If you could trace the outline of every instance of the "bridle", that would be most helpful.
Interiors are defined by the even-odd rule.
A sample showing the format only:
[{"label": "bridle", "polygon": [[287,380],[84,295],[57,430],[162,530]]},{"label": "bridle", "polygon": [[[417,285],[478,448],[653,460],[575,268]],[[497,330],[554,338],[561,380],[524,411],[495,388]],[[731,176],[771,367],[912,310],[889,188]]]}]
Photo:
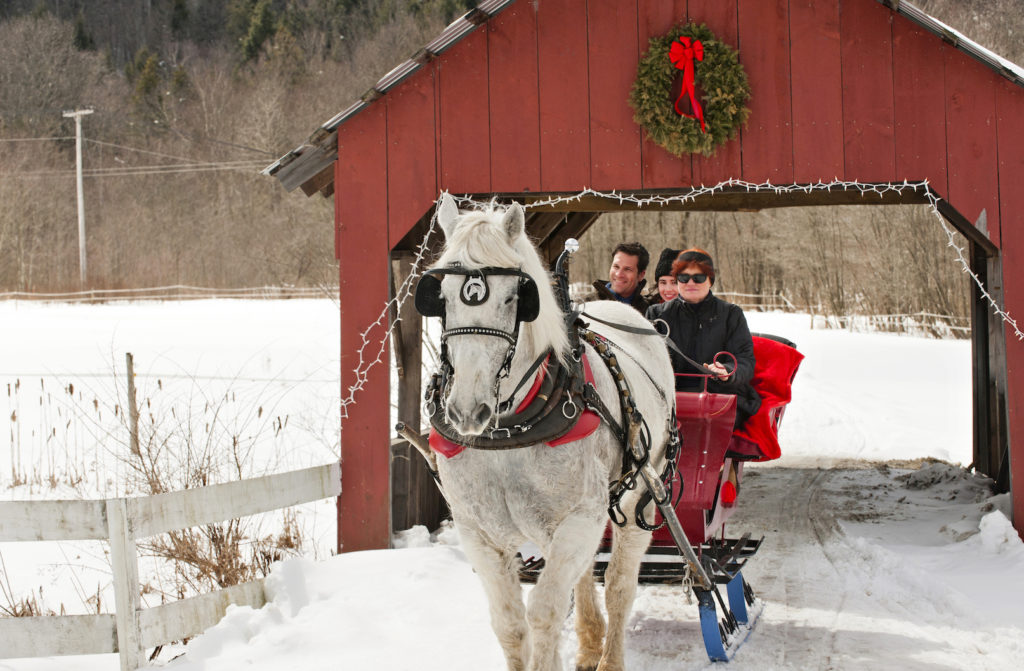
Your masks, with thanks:
[{"label": "bridle", "polygon": [[[499,387],[502,380],[508,377],[515,354],[521,323],[535,320],[539,313],[539,295],[535,280],[519,268],[498,267],[466,268],[457,263],[451,265],[426,271],[418,282],[415,295],[415,307],[424,316],[442,318],[442,326],[440,360],[442,383],[446,383],[454,371],[447,350],[447,341],[452,337],[468,335],[480,335],[500,338],[509,343],[502,362],[494,379],[493,388],[496,404],[495,419],[512,405],[512,398],[540,365],[550,352],[545,352],[531,365],[522,379],[505,402],[499,400]],[[441,290],[441,280],[446,275],[461,275],[466,277],[458,294],[463,303],[470,306],[482,305],[491,297],[487,280],[489,276],[519,276],[517,296],[517,311],[512,332],[484,326],[446,327],[446,302]],[[436,406],[427,410],[432,415],[438,410]]]}]

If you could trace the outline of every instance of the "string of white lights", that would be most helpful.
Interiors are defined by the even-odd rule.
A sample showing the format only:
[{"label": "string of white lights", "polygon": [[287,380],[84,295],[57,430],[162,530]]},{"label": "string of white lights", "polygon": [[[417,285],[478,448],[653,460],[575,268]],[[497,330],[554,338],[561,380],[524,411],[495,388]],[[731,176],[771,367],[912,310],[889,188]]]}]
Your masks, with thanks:
[{"label": "string of white lights", "polygon": [[371,345],[369,335],[376,328],[383,328],[392,309],[397,316],[403,304],[412,294],[416,280],[423,272],[425,258],[429,250],[429,240],[436,227],[436,206],[428,229],[419,245],[409,274],[395,292],[395,296],[389,300],[374,322],[369,325],[360,335],[361,342],[357,351],[358,362],[353,372],[355,379],[348,389],[348,395],[341,400],[341,418],[348,418],[348,406],[354,405],[357,393],[362,390],[368,380],[369,372],[372,368],[383,361],[388,343],[401,318],[396,318],[386,329],[372,360],[368,360],[366,354]]},{"label": "string of white lights", "polygon": [[955,234],[946,220],[939,211],[937,206],[939,199],[926,185],[925,193],[930,203],[930,208],[942,227],[947,237],[947,245],[953,249],[964,273],[970,275],[971,279],[978,288],[981,295],[996,315],[1000,317],[1004,323],[1011,327],[1018,340],[1024,340],[1024,335],[1013,317],[1001,307],[995,298],[987,291],[979,277],[972,271],[963,246],[956,243]]},{"label": "string of white lights", "polygon": [[[881,198],[888,193],[902,194],[905,190],[921,191],[929,202],[929,209],[936,216],[963,271],[970,275],[980,294],[994,312],[1012,329],[1018,340],[1024,340],[1024,334],[1015,321],[988,291],[981,280],[971,269],[965,248],[957,243],[955,233],[938,209],[939,197],[931,190],[928,181],[892,183],[866,183],[837,180],[807,184],[776,185],[769,182],[757,183],[734,179],[730,179],[711,186],[696,187],[684,194],[638,196],[617,191],[604,192],[587,188],[576,194],[547,197],[527,203],[525,209],[538,209],[579,202],[587,196],[614,200],[621,204],[631,203],[639,207],[660,206],[690,203],[699,198],[727,191],[744,190],[748,192],[772,191],[777,194],[800,193],[839,190],[859,192],[861,196],[869,197],[874,194]],[[382,362],[387,345],[400,319],[395,319],[379,341],[371,342],[370,333],[379,327],[383,327],[392,308],[397,314],[405,300],[412,295],[414,283],[424,270],[423,263],[428,251],[428,242],[436,227],[436,208],[430,224],[416,253],[411,272],[374,322],[360,334],[361,343],[357,351],[358,362],[353,372],[355,379],[348,389],[348,394],[341,402],[342,418],[348,417],[348,407],[355,403],[356,394],[365,387],[371,368]],[[482,204],[467,197],[454,197],[462,208],[480,207]],[[378,348],[372,360],[366,355],[375,343]]]}]

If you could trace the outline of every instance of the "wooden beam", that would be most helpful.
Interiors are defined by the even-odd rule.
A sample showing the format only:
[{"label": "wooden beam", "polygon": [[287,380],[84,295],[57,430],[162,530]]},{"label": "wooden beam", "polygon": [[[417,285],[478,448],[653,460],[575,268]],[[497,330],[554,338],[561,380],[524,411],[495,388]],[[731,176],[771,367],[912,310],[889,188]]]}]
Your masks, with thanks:
[{"label": "wooden beam", "polygon": [[565,214],[560,212],[531,212],[527,214],[526,227],[526,231],[528,235],[535,243],[538,247],[541,246],[554,229],[564,221]]},{"label": "wooden beam", "polygon": [[[424,466],[422,457],[405,442],[392,443],[391,456],[391,529],[396,532],[422,524],[432,530],[438,527],[443,517],[438,517],[438,493],[431,474]],[[418,429],[420,425],[420,398],[423,385],[423,357],[421,345],[423,338],[423,322],[410,295],[396,312],[399,321],[393,335],[395,346],[395,358],[398,365],[398,421]],[[409,251],[391,251],[391,264],[394,284],[393,295],[411,274],[416,255]]]},{"label": "wooden beam", "polygon": [[[1010,491],[1010,440],[1008,425],[1008,408],[1007,399],[1008,389],[1006,327],[1000,316],[996,314],[979,297],[973,302],[984,310],[984,316],[980,315],[973,322],[974,329],[978,328],[982,321],[988,321],[984,329],[988,340],[984,344],[987,357],[983,370],[987,377],[975,381],[975,393],[979,393],[984,385],[987,396],[987,413],[974,421],[987,423],[988,432],[985,445],[975,445],[975,453],[986,449],[989,470],[984,471],[995,480],[997,491],[1001,492]],[[972,270],[983,274],[986,289],[999,305],[1005,305],[1004,292],[1004,277],[1002,257],[995,255],[984,256],[980,253],[974,253],[978,260]]]},{"label": "wooden beam", "polygon": [[555,229],[549,236],[541,250],[549,266],[553,265],[564,248],[565,241],[570,238],[579,238],[602,214],[597,212],[575,212],[568,215],[562,224]]},{"label": "wooden beam", "polygon": [[328,164],[318,173],[300,184],[300,187],[306,196],[311,196],[328,188],[333,190],[334,172],[334,165],[333,161]]},{"label": "wooden beam", "polygon": [[[396,299],[399,288],[403,280],[398,278],[402,273],[402,256],[409,253],[398,253],[392,252],[389,270],[389,301],[388,306],[389,320],[393,326],[400,318]],[[404,368],[405,350],[403,339],[399,329],[391,329],[391,340],[394,363],[400,380],[404,375]]]},{"label": "wooden beam", "polygon": [[957,231],[963,235],[972,243],[981,247],[987,255],[996,255],[999,251],[998,247],[989,238],[945,199],[938,199],[936,207],[941,215],[954,226]]},{"label": "wooden beam", "polygon": [[[990,380],[990,354],[989,307],[981,295],[978,286],[972,282],[970,287],[971,293],[971,338],[973,405],[973,462],[977,470],[986,474],[991,474],[991,458],[993,451],[992,439],[994,435],[992,423],[990,417],[994,388]],[[970,243],[971,269],[984,286],[988,285],[987,273],[988,269],[987,258],[982,249],[976,244]]]},{"label": "wooden beam", "polygon": [[[419,451],[404,438],[393,438],[390,444],[390,453],[394,469],[400,464],[408,472],[407,489],[403,494],[404,508],[393,504],[393,527],[395,531],[407,529],[417,525],[422,525],[432,531],[438,529],[443,521],[451,516],[446,502],[435,483],[426,463]],[[427,434],[422,433],[423,439],[426,440]]]}]

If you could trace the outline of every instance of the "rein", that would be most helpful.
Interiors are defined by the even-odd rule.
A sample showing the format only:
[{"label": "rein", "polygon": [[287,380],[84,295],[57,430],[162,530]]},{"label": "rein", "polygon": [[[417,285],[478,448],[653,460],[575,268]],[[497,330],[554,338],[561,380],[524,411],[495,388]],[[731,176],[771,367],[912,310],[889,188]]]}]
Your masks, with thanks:
[{"label": "rein", "polygon": [[[713,371],[704,365],[695,361],[680,350],[676,344],[668,337],[668,330],[664,334],[659,330],[652,328],[648,329],[605,320],[599,318],[585,312],[581,312],[580,316],[603,324],[622,331],[642,335],[662,337],[667,347],[677,354],[684,360],[705,374],[717,377],[720,374]],[[666,329],[668,329],[667,323],[659,319],[660,322],[666,324]]]}]

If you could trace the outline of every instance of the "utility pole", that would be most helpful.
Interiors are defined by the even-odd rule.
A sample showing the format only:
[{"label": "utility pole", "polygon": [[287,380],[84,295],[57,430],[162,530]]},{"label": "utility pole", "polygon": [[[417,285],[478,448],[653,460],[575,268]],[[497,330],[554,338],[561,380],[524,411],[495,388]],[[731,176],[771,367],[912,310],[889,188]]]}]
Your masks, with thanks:
[{"label": "utility pole", "polygon": [[75,110],[63,112],[63,117],[74,118],[76,127],[76,169],[78,224],[80,271],[80,282],[82,289],[86,286],[87,269],[85,235],[85,224],[82,165],[82,117],[93,113],[92,109]]}]

